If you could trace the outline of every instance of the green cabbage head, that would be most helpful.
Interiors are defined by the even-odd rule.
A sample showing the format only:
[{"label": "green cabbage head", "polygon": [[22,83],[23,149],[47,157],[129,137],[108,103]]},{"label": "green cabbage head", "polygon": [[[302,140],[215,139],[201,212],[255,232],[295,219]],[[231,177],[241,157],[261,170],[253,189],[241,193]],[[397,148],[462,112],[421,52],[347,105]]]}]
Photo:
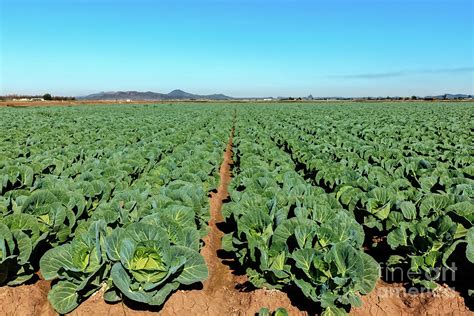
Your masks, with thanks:
[{"label": "green cabbage head", "polygon": [[132,300],[152,305],[161,305],[172,291],[177,289],[181,284],[187,285],[206,280],[208,272],[204,259],[197,251],[185,246],[172,244],[165,229],[141,222],[129,225],[125,228],[115,230],[106,240],[107,253],[110,259],[115,262],[112,267],[111,274],[113,284],[116,288],[115,294],[108,293],[105,298],[112,301],[123,295]]}]

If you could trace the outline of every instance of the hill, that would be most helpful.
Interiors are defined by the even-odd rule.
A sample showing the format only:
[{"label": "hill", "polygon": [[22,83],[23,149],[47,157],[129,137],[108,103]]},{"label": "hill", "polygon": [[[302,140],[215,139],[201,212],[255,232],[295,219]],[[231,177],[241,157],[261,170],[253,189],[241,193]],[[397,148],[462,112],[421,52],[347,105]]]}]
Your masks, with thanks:
[{"label": "hill", "polygon": [[92,94],[85,96],[80,96],[76,98],[79,100],[135,100],[133,101],[142,100],[190,100],[195,99],[218,100],[230,100],[234,98],[221,94],[201,95],[189,93],[182,90],[177,89],[165,94],[166,93],[160,93],[148,91],[147,92],[131,91],[125,91],[103,92]]}]

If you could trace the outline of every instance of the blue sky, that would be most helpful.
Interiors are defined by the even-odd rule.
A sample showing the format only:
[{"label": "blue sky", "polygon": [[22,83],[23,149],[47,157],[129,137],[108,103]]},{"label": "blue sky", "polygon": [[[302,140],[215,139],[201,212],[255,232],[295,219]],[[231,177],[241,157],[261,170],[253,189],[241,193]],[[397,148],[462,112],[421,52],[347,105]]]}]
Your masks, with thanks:
[{"label": "blue sky", "polygon": [[101,91],[132,90],[166,92],[179,88],[194,93],[223,93],[234,96],[361,96],[426,95],[448,93],[474,93],[474,9],[472,0],[204,0],[165,0],[161,1],[129,0],[0,0],[1,27],[0,94],[50,92],[57,95],[81,95]]}]

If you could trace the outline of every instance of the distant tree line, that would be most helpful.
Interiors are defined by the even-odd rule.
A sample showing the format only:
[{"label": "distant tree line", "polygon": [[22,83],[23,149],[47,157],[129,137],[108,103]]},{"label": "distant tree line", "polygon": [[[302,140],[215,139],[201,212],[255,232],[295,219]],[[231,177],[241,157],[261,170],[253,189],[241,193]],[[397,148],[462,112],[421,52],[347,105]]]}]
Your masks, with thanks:
[{"label": "distant tree line", "polygon": [[396,97],[389,97],[391,96],[383,97],[364,97],[352,98],[348,97],[330,98],[320,98],[308,97],[304,98],[298,97],[294,97],[280,98],[277,100],[284,101],[290,101],[313,100],[332,100],[365,101],[407,101],[414,100],[427,101],[450,100],[457,100],[472,99],[473,97],[472,95],[460,96],[450,96],[446,94],[445,95],[433,97],[431,96],[422,97],[418,96]]},{"label": "distant tree line", "polygon": [[76,100],[76,98],[72,96],[53,96],[49,93],[47,93],[43,95],[20,95],[14,94],[10,95],[0,96],[0,100],[3,101],[18,99],[43,99],[47,101],[72,101]]}]

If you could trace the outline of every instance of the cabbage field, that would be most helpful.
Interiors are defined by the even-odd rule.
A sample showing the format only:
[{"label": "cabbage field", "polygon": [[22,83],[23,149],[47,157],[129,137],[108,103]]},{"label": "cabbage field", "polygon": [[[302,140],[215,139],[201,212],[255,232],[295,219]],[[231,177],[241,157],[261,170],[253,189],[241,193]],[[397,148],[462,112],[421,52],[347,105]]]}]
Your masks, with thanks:
[{"label": "cabbage field", "polygon": [[378,280],[389,271],[399,270],[411,277],[402,280],[410,286],[433,290],[443,283],[454,286],[442,277],[442,271],[461,267],[468,280],[466,288],[458,289],[467,300],[474,292],[474,107],[468,103],[411,103],[279,104],[179,104],[9,108],[0,108],[0,287],[14,287],[40,278],[52,281],[47,298],[55,311],[62,314],[70,312],[100,289],[106,302],[132,301],[151,306],[162,306],[176,290],[208,280],[209,268],[201,250],[210,228],[209,194],[217,190],[220,180],[219,172],[227,146],[232,145],[232,179],[228,188],[229,196],[222,208],[222,251],[228,254],[253,287],[296,293],[320,308],[325,315],[343,315],[363,303],[361,297],[373,291]]}]

